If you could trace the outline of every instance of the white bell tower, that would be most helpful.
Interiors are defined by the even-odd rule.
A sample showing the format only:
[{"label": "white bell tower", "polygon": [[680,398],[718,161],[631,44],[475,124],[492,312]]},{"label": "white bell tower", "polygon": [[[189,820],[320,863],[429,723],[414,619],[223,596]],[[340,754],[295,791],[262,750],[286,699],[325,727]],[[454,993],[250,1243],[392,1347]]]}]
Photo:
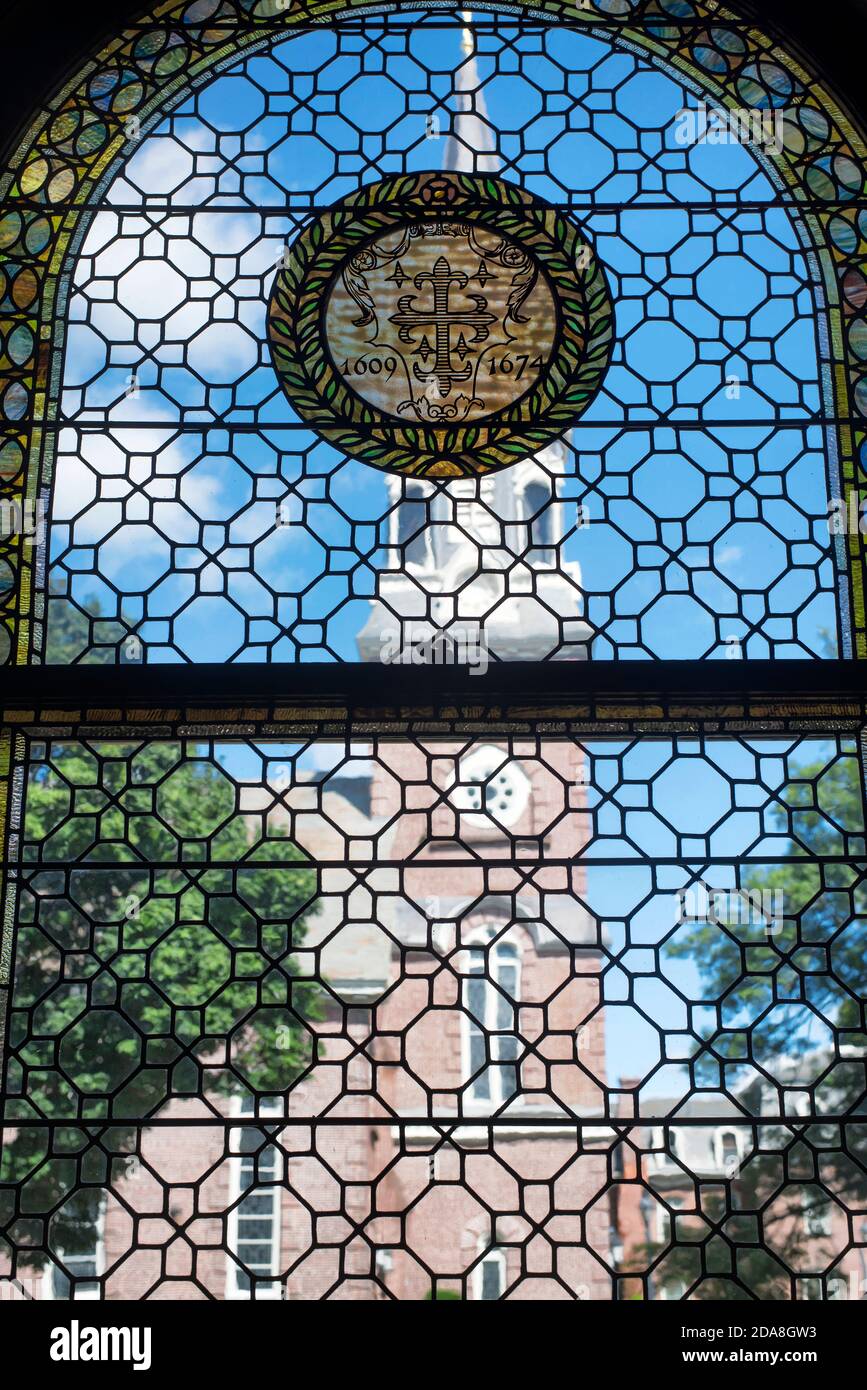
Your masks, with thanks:
[{"label": "white bell tower", "polygon": [[380,660],[384,648],[399,649],[407,661],[409,649],[442,633],[451,633],[459,647],[469,632],[477,634],[494,660],[587,659],[591,629],[584,619],[580,564],[561,559],[564,539],[577,524],[578,508],[574,502],[557,500],[566,454],[565,446],[557,443],[506,470],[477,479],[461,479],[443,484],[390,476],[387,483],[391,502],[387,567],[379,576],[378,597],[358,641],[362,660]]},{"label": "white bell tower", "polygon": [[[580,522],[578,506],[561,498],[567,453],[564,444],[556,443],[523,461],[486,477],[439,483],[388,476],[390,506],[387,567],[379,577],[378,597],[357,642],[362,660],[379,660],[385,647],[409,659],[410,649],[444,632],[453,636],[458,649],[469,633],[478,637],[493,660],[587,659],[591,629],[584,619],[580,564],[562,559],[563,543]],[[446,170],[476,173],[496,173],[500,165],[482,94],[472,31],[463,29],[462,58],[455,73],[453,120],[443,139],[442,167]]]}]

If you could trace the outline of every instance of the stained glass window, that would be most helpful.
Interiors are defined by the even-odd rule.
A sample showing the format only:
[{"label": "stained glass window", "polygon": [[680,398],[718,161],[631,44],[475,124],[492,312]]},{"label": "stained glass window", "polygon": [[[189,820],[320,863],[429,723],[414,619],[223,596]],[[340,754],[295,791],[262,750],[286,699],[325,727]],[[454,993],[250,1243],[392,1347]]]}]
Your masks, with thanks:
[{"label": "stained glass window", "polygon": [[164,5],[106,43],[50,97],[3,169],[0,597],[3,603],[3,1146],[0,1170],[0,1278],[54,1299],[821,1299],[863,1296],[865,1174],[863,524],[865,306],[864,137],[804,58],[735,4],[638,0],[476,9],[201,3]]}]

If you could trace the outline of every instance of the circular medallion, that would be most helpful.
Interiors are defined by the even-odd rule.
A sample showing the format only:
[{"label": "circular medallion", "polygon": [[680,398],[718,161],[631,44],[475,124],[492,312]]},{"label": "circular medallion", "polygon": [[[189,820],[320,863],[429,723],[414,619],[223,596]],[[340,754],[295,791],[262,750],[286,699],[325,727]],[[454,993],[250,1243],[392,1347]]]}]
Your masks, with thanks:
[{"label": "circular medallion", "polygon": [[562,435],[587,409],[608,369],[613,335],[613,310],[605,276],[581,227],[518,187],[493,178],[455,173],[423,173],[370,184],[311,223],[288,250],[277,276],[269,308],[269,335],[275,368],[289,400],[303,421],[347,454],[385,469],[413,475],[446,478],[490,471],[522,460]]}]

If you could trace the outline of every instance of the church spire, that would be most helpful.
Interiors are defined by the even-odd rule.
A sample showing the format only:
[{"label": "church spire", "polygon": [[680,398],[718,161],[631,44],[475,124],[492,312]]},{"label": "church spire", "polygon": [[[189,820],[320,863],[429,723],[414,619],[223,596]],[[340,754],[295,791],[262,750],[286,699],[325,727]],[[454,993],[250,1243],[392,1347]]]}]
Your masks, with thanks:
[{"label": "church spire", "polygon": [[453,115],[450,128],[447,134],[443,156],[443,168],[448,171],[472,173],[496,173],[499,167],[493,132],[487,120],[487,113],[477,64],[475,36],[472,27],[472,11],[462,11],[461,58],[455,73]]},{"label": "church spire", "polygon": [[[456,645],[477,639],[494,660],[586,659],[592,633],[584,617],[579,562],[563,558],[567,510],[554,494],[555,481],[565,470],[565,447],[555,444],[491,476],[457,478],[443,486],[424,479],[389,477],[389,562],[379,575],[367,622],[357,638],[361,660],[412,660],[416,649],[447,634]],[[450,125],[442,142],[441,169],[455,173],[498,174],[501,168],[496,137],[489,121],[477,57],[478,36],[471,11],[461,11],[460,53],[453,80]],[[477,315],[491,312],[480,280],[481,294],[471,294]],[[424,280],[442,281],[447,265],[438,276],[437,249]],[[431,151],[436,162],[440,142]]]}]

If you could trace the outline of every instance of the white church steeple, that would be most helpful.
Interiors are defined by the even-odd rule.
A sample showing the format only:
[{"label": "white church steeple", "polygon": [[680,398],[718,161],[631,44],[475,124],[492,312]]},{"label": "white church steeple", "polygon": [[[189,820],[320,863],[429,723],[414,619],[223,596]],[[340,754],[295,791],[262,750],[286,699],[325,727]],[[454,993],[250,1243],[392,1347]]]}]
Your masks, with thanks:
[{"label": "white church steeple", "polygon": [[[592,631],[584,620],[580,568],[576,561],[564,561],[562,543],[577,524],[577,504],[558,499],[567,456],[565,444],[557,443],[498,473],[441,483],[388,476],[390,504],[387,568],[379,574],[378,597],[357,643],[363,660],[379,660],[385,647],[402,652],[406,661],[412,648],[442,633],[453,634],[457,645],[469,631],[476,632],[493,660],[585,659]],[[430,141],[432,152],[442,143],[439,166],[445,170],[480,174],[500,171],[495,135],[486,111],[471,12],[462,11],[461,57],[455,71],[452,124],[439,141]]]},{"label": "white church steeple", "polygon": [[472,15],[470,11],[462,11],[461,58],[456,70],[452,101],[453,113],[452,121],[444,137],[445,143],[442,164],[443,170],[472,173],[497,173],[501,164],[496,152],[496,138],[488,119],[477,61],[475,36],[471,27]]}]

